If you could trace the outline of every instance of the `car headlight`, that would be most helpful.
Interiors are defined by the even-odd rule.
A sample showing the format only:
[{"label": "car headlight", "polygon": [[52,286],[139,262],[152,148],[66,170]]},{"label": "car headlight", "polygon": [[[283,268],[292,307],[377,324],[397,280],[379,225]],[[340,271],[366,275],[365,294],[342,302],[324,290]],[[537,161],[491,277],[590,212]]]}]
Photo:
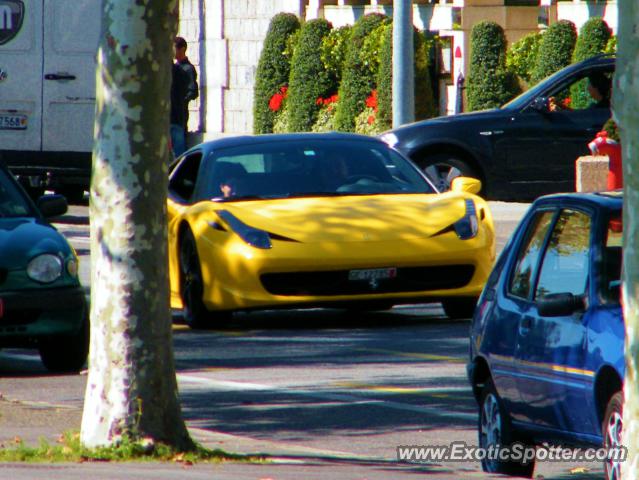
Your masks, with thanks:
[{"label": "car headlight", "polygon": [[77,259],[72,257],[68,260],[66,265],[67,271],[70,275],[74,278],[78,276],[79,266],[78,261]]},{"label": "car headlight", "polygon": [[62,275],[63,267],[62,260],[57,255],[51,254],[43,254],[34,258],[28,263],[26,271],[29,278],[40,283],[50,283],[56,280]]},{"label": "car headlight", "polygon": [[476,208],[474,201],[470,199],[465,200],[466,211],[464,217],[455,223],[454,226],[455,231],[459,238],[463,240],[470,239],[476,236],[478,232],[478,220]]},{"label": "car headlight", "polygon": [[396,135],[392,132],[388,132],[381,135],[380,134],[380,139],[388,145],[388,146],[393,147],[398,144],[398,139]]},{"label": "car headlight", "polygon": [[244,223],[227,210],[222,210],[217,212],[218,216],[227,223],[232,230],[247,244],[260,249],[268,249],[272,248],[271,240],[269,235],[266,231],[249,226]]}]

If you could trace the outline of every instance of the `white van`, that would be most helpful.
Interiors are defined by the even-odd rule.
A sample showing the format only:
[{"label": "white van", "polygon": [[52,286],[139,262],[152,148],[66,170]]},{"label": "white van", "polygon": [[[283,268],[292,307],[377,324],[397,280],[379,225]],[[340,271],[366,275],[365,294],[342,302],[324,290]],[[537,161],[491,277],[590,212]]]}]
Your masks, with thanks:
[{"label": "white van", "polygon": [[102,0],[0,0],[0,161],[4,162],[34,196],[48,188],[68,196],[71,201],[78,199],[89,186],[95,110],[95,85],[96,57],[102,8]]}]

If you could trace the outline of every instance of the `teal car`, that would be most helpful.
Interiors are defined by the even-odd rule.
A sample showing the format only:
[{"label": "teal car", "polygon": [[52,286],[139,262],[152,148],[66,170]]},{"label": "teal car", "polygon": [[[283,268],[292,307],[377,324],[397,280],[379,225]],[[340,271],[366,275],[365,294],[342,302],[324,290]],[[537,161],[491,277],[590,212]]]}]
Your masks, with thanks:
[{"label": "teal car", "polygon": [[5,167],[0,167],[0,348],[37,348],[44,366],[51,372],[69,372],[81,370],[86,361],[88,352],[89,334],[87,303],[78,276],[78,259],[76,253],[63,236],[46,219],[63,214],[67,211],[67,200],[61,195],[45,195],[34,204]]}]

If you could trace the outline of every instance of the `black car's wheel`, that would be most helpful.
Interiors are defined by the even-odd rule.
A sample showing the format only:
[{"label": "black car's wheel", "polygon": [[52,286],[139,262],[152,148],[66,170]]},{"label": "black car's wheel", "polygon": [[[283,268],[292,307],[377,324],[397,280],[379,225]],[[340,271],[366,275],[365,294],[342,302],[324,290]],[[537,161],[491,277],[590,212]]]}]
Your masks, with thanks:
[{"label": "black car's wheel", "polygon": [[80,331],[76,335],[66,336],[57,336],[46,339],[40,342],[39,347],[39,353],[44,366],[51,372],[59,373],[76,372],[82,369],[86,362],[89,350],[89,334],[90,328],[88,315],[85,315]]},{"label": "black car's wheel", "polygon": [[454,298],[442,301],[442,306],[447,316],[451,319],[471,319],[477,302],[477,298]]},{"label": "black car's wheel", "polygon": [[[623,396],[622,392],[617,392],[612,396],[607,405],[602,425],[603,447],[607,449],[614,449],[622,446],[622,433],[623,425],[622,416]],[[621,462],[617,459],[609,458],[604,461],[604,470],[606,480],[621,480]]]},{"label": "black car's wheel", "polygon": [[[514,443],[523,439],[517,439],[511,427],[509,416],[505,411],[491,379],[487,379],[480,398],[480,406],[478,430],[480,447],[489,451],[491,446],[499,446],[508,448]],[[498,454],[481,461],[483,471],[491,473],[499,473],[522,477],[531,478],[534,470],[534,459],[526,464],[515,461],[504,461]]]},{"label": "black car's wheel", "polygon": [[433,183],[440,191],[445,191],[450,190],[452,181],[456,178],[460,176],[479,178],[479,177],[472,167],[465,161],[453,154],[436,154],[425,158],[417,162],[420,167]]},{"label": "black car's wheel", "polygon": [[199,257],[195,240],[191,231],[187,230],[182,237],[180,245],[180,253],[179,257],[180,271],[180,283],[182,299],[184,307],[183,312],[184,319],[188,326],[194,329],[206,328],[210,322],[210,314],[203,302],[203,294],[204,288]]}]

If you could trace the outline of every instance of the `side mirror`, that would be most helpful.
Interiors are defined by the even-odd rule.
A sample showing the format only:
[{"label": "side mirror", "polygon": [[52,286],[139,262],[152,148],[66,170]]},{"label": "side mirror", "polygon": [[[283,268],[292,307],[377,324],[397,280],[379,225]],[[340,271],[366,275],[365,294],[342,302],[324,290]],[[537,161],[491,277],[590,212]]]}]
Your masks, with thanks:
[{"label": "side mirror", "polygon": [[536,304],[538,312],[541,316],[548,317],[570,316],[574,313],[585,309],[585,299],[583,295],[576,296],[571,293],[558,293],[545,295],[537,299]]},{"label": "side mirror", "polygon": [[45,218],[49,218],[59,216],[65,214],[68,209],[68,204],[66,198],[62,195],[46,195],[40,197],[37,202],[37,207]]},{"label": "side mirror", "polygon": [[470,177],[457,177],[452,180],[451,185],[451,190],[455,192],[465,192],[473,194],[478,194],[481,190],[482,185],[480,180]]},{"label": "side mirror", "polygon": [[530,105],[530,108],[535,111],[543,113],[548,113],[549,111],[549,101],[548,97],[538,97],[534,99]]}]

